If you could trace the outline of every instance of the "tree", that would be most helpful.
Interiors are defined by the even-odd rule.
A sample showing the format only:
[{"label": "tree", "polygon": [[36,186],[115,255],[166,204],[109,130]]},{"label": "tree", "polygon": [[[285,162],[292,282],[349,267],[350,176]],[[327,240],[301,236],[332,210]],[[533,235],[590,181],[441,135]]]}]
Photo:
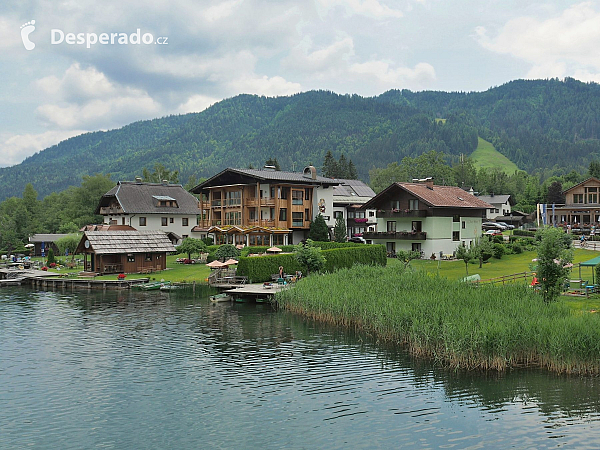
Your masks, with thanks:
[{"label": "tree", "polygon": [[234,245],[230,244],[222,244],[216,251],[214,256],[216,260],[222,260],[224,261],[230,258],[236,258],[240,256],[240,252]]},{"label": "tree", "polygon": [[54,257],[54,252],[52,248],[50,248],[47,253],[47,261],[48,265],[49,265],[56,262],[55,255]]},{"label": "tree", "polygon": [[326,260],[322,253],[320,247],[316,247],[314,243],[311,239],[307,239],[305,243],[301,243],[296,246],[294,251],[296,260],[307,269],[307,275],[311,272],[317,272],[323,269],[325,264]]},{"label": "tree", "polygon": [[333,178],[337,175],[337,163],[330,150],[325,154],[322,171],[324,177],[328,177]]},{"label": "tree", "polygon": [[175,248],[178,253],[187,253],[189,259],[191,259],[191,254],[195,253],[200,254],[206,250],[206,245],[201,239],[197,239],[188,237],[184,239],[180,245]]},{"label": "tree", "polygon": [[346,225],[342,215],[340,213],[336,219],[336,221],[334,231],[334,238],[335,242],[346,242],[347,238]]},{"label": "tree", "polygon": [[468,269],[468,265],[471,260],[475,259],[475,255],[472,250],[472,249],[462,245],[459,245],[456,251],[456,258],[458,259],[462,259],[465,263],[466,273],[467,277],[469,274]]},{"label": "tree", "polygon": [[600,161],[596,160],[592,160],[589,165],[589,168],[588,173],[590,177],[600,178]]},{"label": "tree", "polygon": [[314,241],[330,241],[328,227],[323,216],[319,213],[313,221],[311,221],[308,236],[308,238]]},{"label": "tree", "polygon": [[479,261],[479,268],[482,268],[482,264],[488,260],[493,256],[494,252],[494,246],[488,235],[474,241],[471,247],[471,252],[473,253],[473,257]]},{"label": "tree", "polygon": [[61,255],[66,255],[68,251],[72,257],[74,257],[76,248],[81,240],[81,235],[76,233],[72,233],[57,240],[55,243]]},{"label": "tree", "polygon": [[561,204],[565,203],[565,197],[562,192],[563,192],[562,183],[559,181],[553,181],[548,187],[547,200],[546,198],[548,204],[556,203]]},{"label": "tree", "polygon": [[346,178],[351,179],[358,179],[358,175],[356,167],[350,158],[348,165],[348,172]]},{"label": "tree", "polygon": [[339,159],[337,166],[338,169],[336,174],[336,178],[348,178],[349,164],[344,154],[342,154]]},{"label": "tree", "polygon": [[144,182],[149,182],[160,183],[164,180],[166,180],[170,183],[179,183],[179,170],[171,171],[165,168],[163,164],[156,163],[154,166],[154,170],[151,174],[146,167],[143,168],[142,173],[142,178]]},{"label": "tree", "polygon": [[549,227],[538,231],[538,238],[541,239],[538,245],[537,277],[539,281],[542,295],[545,302],[550,302],[556,300],[562,291],[562,287],[570,272],[569,265],[573,260],[572,242],[571,238],[560,228]]},{"label": "tree", "polygon": [[77,226],[74,222],[70,221],[60,225],[57,231],[58,231],[59,234],[64,234],[75,233],[79,231],[80,227]]},{"label": "tree", "polygon": [[411,261],[415,259],[420,259],[421,255],[420,251],[415,250],[411,251],[397,250],[396,253],[396,258],[404,264],[404,268],[408,267],[409,266]]}]

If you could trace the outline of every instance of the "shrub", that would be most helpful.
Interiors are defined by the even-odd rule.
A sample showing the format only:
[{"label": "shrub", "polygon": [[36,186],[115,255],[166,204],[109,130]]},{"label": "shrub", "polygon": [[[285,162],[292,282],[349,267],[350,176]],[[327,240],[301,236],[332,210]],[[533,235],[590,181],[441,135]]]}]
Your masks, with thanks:
[{"label": "shrub", "polygon": [[512,245],[512,249],[515,254],[519,254],[523,252],[523,249],[519,243],[520,242],[514,242]]},{"label": "shrub", "polygon": [[495,243],[493,245],[493,257],[500,260],[505,253],[505,248],[503,244]]},{"label": "shrub", "polygon": [[513,235],[518,236],[523,236],[534,237],[536,236],[536,232],[532,231],[516,229],[513,230]]},{"label": "shrub", "polygon": [[375,265],[385,266],[387,263],[386,251],[384,245],[371,245],[359,244],[361,247],[345,248],[338,248],[321,251],[325,257],[326,261],[324,269],[329,272],[343,268],[349,268],[356,264]]},{"label": "shrub", "polygon": [[52,248],[50,248],[47,253],[47,260],[48,264],[50,264],[55,262],[55,258],[54,253]]},{"label": "shrub", "polygon": [[234,245],[230,244],[223,244],[216,250],[214,254],[214,258],[221,260],[221,259],[225,260],[229,258],[238,258],[240,255],[240,251]]}]

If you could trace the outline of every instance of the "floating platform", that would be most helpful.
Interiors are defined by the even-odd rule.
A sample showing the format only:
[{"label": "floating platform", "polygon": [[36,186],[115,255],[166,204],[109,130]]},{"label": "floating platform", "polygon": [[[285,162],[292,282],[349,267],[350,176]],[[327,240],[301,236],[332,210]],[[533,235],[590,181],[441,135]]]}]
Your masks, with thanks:
[{"label": "floating platform", "polygon": [[268,300],[272,299],[276,293],[282,290],[291,288],[291,285],[284,285],[272,284],[268,287],[261,283],[257,284],[250,284],[232,289],[223,290],[223,292],[230,295],[234,301],[241,301],[241,299]]}]

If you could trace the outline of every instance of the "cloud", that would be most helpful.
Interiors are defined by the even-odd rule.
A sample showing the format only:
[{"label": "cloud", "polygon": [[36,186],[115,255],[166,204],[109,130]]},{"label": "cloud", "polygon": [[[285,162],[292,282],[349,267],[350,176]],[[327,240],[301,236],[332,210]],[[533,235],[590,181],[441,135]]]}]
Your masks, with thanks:
[{"label": "cloud", "polygon": [[396,9],[391,8],[377,0],[316,0],[317,7],[323,16],[333,9],[337,7],[343,8],[348,16],[355,15],[360,15],[376,19],[399,18],[404,16],[403,12]]},{"label": "cloud", "polygon": [[211,106],[215,103],[219,101],[218,99],[209,97],[204,95],[192,95],[183,103],[177,108],[177,112],[184,114],[194,112],[200,112],[206,109]]},{"label": "cloud", "polygon": [[355,63],[350,68],[350,72],[358,75],[385,88],[402,87],[409,85],[413,88],[426,86],[436,79],[436,75],[433,66],[427,63],[418,63],[412,69],[408,67],[400,67],[394,68],[390,62],[373,60],[363,63]]},{"label": "cloud", "polygon": [[597,74],[600,70],[600,53],[598,44],[600,40],[600,12],[596,10],[592,2],[584,2],[567,8],[557,16],[544,19],[530,16],[517,17],[508,21],[495,36],[490,37],[487,28],[480,26],[475,29],[475,38],[483,48],[501,54],[506,54],[530,63],[531,68],[527,76],[531,78],[564,77],[563,76],[579,74],[598,81]]},{"label": "cloud", "polygon": [[151,118],[163,112],[161,105],[152,98],[143,90],[121,85],[110,81],[105,75],[92,67],[83,68],[76,62],[68,68],[62,78],[52,76],[44,77],[36,82],[37,87],[48,95],[48,99],[55,101],[41,105],[36,108],[37,116],[46,124],[63,129],[106,129],[121,125],[144,118]]},{"label": "cloud", "polygon": [[27,157],[41,150],[56,144],[62,141],[85,132],[85,130],[70,130],[68,131],[49,131],[39,134],[28,134],[10,135],[6,134],[0,135],[0,153],[2,157],[0,160],[0,167],[6,167],[17,164]]},{"label": "cloud", "polygon": [[282,65],[286,68],[301,72],[311,73],[321,77],[328,75],[330,76],[334,75],[347,66],[349,58],[354,55],[354,46],[352,38],[346,36],[323,48],[311,52],[310,49],[312,43],[310,38],[305,39],[299,45],[292,49],[287,57],[282,60]]}]

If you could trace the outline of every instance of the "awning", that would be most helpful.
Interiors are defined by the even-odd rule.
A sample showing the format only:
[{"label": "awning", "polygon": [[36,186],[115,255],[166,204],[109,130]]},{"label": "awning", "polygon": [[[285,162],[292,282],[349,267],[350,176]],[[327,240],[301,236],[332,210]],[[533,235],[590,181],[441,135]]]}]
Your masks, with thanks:
[{"label": "awning", "polygon": [[580,263],[581,266],[595,266],[599,264],[600,264],[600,256],[598,256],[594,258],[585,262]]}]

